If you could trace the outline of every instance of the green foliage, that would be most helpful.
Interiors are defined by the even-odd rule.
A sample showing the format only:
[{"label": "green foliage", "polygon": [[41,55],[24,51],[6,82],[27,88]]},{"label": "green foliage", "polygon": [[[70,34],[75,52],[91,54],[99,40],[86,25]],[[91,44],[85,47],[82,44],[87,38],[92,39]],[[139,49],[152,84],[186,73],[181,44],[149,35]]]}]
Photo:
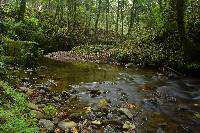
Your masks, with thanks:
[{"label": "green foliage", "polygon": [[199,119],[200,119],[200,113],[195,113],[194,116]]},{"label": "green foliage", "polygon": [[200,68],[200,63],[190,63],[186,65],[186,69],[191,70],[199,70]]},{"label": "green foliage", "polygon": [[43,109],[44,113],[48,116],[50,116],[50,117],[55,115],[57,112],[57,108],[56,107],[52,105],[47,105],[49,106],[45,106]]},{"label": "green foliage", "polygon": [[25,97],[24,95],[17,92],[11,87],[6,83],[2,81],[0,81],[0,94],[1,96],[0,101],[2,100],[3,102],[0,108],[0,132],[7,133],[13,132],[22,133],[35,133],[39,132],[39,129],[36,124],[36,119],[30,114],[28,109],[26,105],[27,102]]},{"label": "green foliage", "polygon": [[17,63],[24,65],[28,67],[32,67],[36,66],[39,59],[42,56],[43,52],[39,47],[38,49],[38,44],[34,42],[22,41],[16,41],[6,38],[4,38],[4,43],[3,47],[6,55],[9,56],[14,57],[17,61]]}]

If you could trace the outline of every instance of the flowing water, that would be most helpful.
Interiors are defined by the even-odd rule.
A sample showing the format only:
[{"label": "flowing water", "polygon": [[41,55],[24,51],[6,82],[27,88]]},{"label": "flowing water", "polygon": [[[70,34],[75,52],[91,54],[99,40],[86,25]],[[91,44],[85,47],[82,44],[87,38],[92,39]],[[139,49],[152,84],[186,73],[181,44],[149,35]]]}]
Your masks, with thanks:
[{"label": "flowing water", "polygon": [[[195,116],[195,113],[200,112],[200,79],[187,77],[174,79],[169,79],[157,70],[140,69],[135,67],[131,68],[127,68],[105,64],[96,64],[76,62],[62,62],[46,59],[44,59],[40,65],[48,67],[45,69],[41,69],[36,72],[26,72],[26,74],[21,74],[21,78],[27,77],[32,80],[32,84],[39,84],[52,82],[56,84],[50,88],[52,92],[57,93],[65,91],[72,91],[73,89],[72,95],[78,97],[79,102],[70,103],[79,105],[84,104],[82,105],[90,105],[93,109],[98,108],[99,102],[104,101],[101,99],[107,99],[109,108],[118,108],[127,105],[126,107],[132,110],[139,110],[143,112],[131,121],[136,123],[136,128],[138,132],[151,133],[164,133],[162,132],[171,133],[200,133],[200,119]],[[74,105],[74,112],[78,110],[78,107]]]}]

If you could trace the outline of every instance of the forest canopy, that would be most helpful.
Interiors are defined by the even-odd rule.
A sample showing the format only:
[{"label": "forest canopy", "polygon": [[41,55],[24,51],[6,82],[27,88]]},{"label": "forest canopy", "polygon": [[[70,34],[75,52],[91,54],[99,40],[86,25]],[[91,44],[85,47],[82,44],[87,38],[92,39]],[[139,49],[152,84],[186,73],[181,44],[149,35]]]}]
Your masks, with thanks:
[{"label": "forest canopy", "polygon": [[1,36],[3,36],[15,40],[30,41],[38,43],[40,48],[42,48],[46,53],[59,50],[66,51],[71,50],[74,46],[91,45],[110,45],[115,46],[113,56],[117,58],[117,60],[124,62],[130,62],[146,64],[165,64],[173,66],[182,66],[188,62],[196,62],[200,52],[199,38],[200,32],[200,7],[199,0],[1,0],[0,6],[1,20]]}]

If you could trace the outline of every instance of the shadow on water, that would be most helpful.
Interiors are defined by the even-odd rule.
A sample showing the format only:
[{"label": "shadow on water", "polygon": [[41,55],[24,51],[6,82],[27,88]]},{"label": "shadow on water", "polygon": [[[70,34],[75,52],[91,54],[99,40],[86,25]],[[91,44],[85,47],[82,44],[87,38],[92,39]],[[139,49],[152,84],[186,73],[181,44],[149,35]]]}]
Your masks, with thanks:
[{"label": "shadow on water", "polygon": [[200,79],[186,78],[181,78],[174,80],[169,80],[167,77],[155,70],[151,70],[134,68],[130,68],[126,69],[122,67],[103,64],[96,64],[76,62],[63,62],[51,60],[46,58],[41,61],[41,66],[46,66],[46,69],[39,69],[38,71],[31,74],[20,74],[23,78],[27,77],[32,80],[37,79],[33,83],[37,84],[53,82],[57,85],[51,86],[52,91],[59,92],[66,90],[75,90],[72,95],[78,96],[80,100],[85,102],[92,106],[92,108],[98,108],[99,101],[106,99],[109,103],[110,108],[120,107],[124,104],[133,104],[140,108],[144,111],[144,115],[137,118],[133,121],[142,121],[138,126],[138,131],[152,133],[150,132],[163,133],[162,131],[169,133],[188,133],[198,133],[200,130],[200,120],[194,116],[194,113],[200,112]]}]

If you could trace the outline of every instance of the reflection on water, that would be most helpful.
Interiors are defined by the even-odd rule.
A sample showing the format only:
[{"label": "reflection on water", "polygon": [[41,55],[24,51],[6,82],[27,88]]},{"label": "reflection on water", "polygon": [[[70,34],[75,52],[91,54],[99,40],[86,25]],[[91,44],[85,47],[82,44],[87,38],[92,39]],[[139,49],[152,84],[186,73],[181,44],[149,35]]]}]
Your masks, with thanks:
[{"label": "reflection on water", "polygon": [[49,82],[49,80],[53,80],[56,85],[52,86],[53,91],[60,91],[68,89],[69,85],[73,89],[78,90],[76,94],[81,100],[90,104],[95,107],[100,99],[104,98],[109,100],[111,106],[116,107],[121,104],[126,103],[132,103],[143,108],[145,112],[148,122],[143,125],[147,128],[142,128],[142,132],[154,132],[159,131],[158,127],[164,123],[165,127],[165,131],[170,133],[179,132],[181,133],[184,132],[196,133],[200,131],[200,120],[195,118],[194,115],[195,112],[200,112],[200,79],[196,79],[188,78],[173,80],[168,80],[166,77],[154,70],[150,70],[134,68],[130,68],[126,69],[122,67],[108,65],[102,64],[95,64],[76,62],[68,62],[64,63],[47,59],[44,59],[41,63],[42,66],[46,66],[48,70],[41,70],[33,74],[27,76],[31,79],[36,78],[37,83]]}]

